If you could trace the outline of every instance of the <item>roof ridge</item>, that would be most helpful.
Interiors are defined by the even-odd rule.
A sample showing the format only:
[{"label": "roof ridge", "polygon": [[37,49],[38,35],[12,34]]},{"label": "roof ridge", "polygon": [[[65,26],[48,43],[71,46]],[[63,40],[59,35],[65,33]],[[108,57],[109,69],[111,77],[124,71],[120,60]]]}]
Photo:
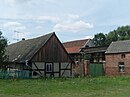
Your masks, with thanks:
[{"label": "roof ridge", "polygon": [[53,33],[50,33],[36,37],[25,40],[22,40],[15,43],[13,43],[9,45],[8,46],[20,43],[24,41],[26,41],[38,39],[44,37],[48,35],[50,35],[50,36],[54,34],[56,32],[51,32]]}]

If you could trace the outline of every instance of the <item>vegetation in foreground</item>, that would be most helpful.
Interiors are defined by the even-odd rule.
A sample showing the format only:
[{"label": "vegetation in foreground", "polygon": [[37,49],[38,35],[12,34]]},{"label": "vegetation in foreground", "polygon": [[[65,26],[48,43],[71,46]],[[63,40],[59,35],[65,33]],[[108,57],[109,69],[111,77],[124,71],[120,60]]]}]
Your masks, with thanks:
[{"label": "vegetation in foreground", "polygon": [[52,79],[25,79],[5,80],[0,80],[0,97],[129,97],[130,95],[130,76],[126,76],[128,77],[107,77],[89,78],[70,78],[64,79],[66,78]]}]

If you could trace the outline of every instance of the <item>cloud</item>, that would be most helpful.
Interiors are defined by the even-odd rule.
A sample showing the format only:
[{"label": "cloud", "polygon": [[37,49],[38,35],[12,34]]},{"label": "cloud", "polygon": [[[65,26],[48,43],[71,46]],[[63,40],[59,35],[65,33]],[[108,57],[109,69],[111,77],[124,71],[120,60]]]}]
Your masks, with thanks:
[{"label": "cloud", "polygon": [[57,1],[55,0],[44,0],[47,2],[55,3]]},{"label": "cloud", "polygon": [[75,14],[69,14],[68,17],[70,20],[76,20],[80,18],[80,16]]},{"label": "cloud", "polygon": [[13,4],[18,3],[19,4],[24,3],[26,3],[33,0],[7,0],[8,2]]},{"label": "cloud", "polygon": [[34,27],[37,29],[42,29],[43,27],[39,25],[39,26]]},{"label": "cloud", "polygon": [[55,23],[59,21],[61,19],[59,17],[53,16],[39,16],[37,19],[41,21],[49,21]]},{"label": "cloud", "polygon": [[32,33],[28,32],[21,32],[17,33],[17,31],[14,36],[16,37],[18,33],[18,38],[25,38]]},{"label": "cloud", "polygon": [[85,36],[85,37],[81,39],[93,39],[95,37],[93,36]]},{"label": "cloud", "polygon": [[58,31],[69,32],[77,32],[82,31],[93,28],[93,24],[88,23],[81,20],[79,21],[77,21],[69,23],[60,23],[55,25],[53,29],[54,31]]},{"label": "cloud", "polygon": [[4,24],[3,23],[3,27],[10,30],[22,30],[27,28],[22,24],[18,22],[8,22]]},{"label": "cloud", "polygon": [[10,42],[13,43],[19,41],[21,41],[23,37],[24,38],[26,39],[31,33],[29,32],[25,32],[13,31],[15,32],[12,36],[13,40]]},{"label": "cloud", "polygon": [[60,21],[54,25],[53,30],[54,31],[56,31],[59,32],[57,31],[62,32],[76,32],[85,31],[89,29],[92,29],[93,28],[93,24],[83,21],[79,15],[73,14],[69,14],[64,17],[60,18]]}]

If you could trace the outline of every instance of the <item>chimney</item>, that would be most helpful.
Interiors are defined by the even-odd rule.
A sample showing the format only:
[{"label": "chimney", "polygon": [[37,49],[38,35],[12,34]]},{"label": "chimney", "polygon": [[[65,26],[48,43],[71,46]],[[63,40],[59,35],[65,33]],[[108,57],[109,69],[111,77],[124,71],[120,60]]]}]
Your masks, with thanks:
[{"label": "chimney", "polygon": [[22,41],[26,40],[24,39],[26,38],[22,38]]}]

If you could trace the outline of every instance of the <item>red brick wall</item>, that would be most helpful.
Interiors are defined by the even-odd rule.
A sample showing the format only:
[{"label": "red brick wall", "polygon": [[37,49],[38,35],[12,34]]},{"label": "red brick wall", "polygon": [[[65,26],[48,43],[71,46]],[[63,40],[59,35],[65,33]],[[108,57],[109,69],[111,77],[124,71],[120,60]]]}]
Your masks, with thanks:
[{"label": "red brick wall", "polygon": [[[130,53],[126,53],[128,54],[125,54],[125,58],[121,58],[121,54],[111,54],[105,55],[106,59],[105,70],[105,74],[109,76],[119,75],[123,75],[121,74],[126,75],[130,74]],[[125,73],[120,73],[119,71],[118,64],[119,66],[119,62],[124,62],[124,67],[125,65],[124,72]]]}]

